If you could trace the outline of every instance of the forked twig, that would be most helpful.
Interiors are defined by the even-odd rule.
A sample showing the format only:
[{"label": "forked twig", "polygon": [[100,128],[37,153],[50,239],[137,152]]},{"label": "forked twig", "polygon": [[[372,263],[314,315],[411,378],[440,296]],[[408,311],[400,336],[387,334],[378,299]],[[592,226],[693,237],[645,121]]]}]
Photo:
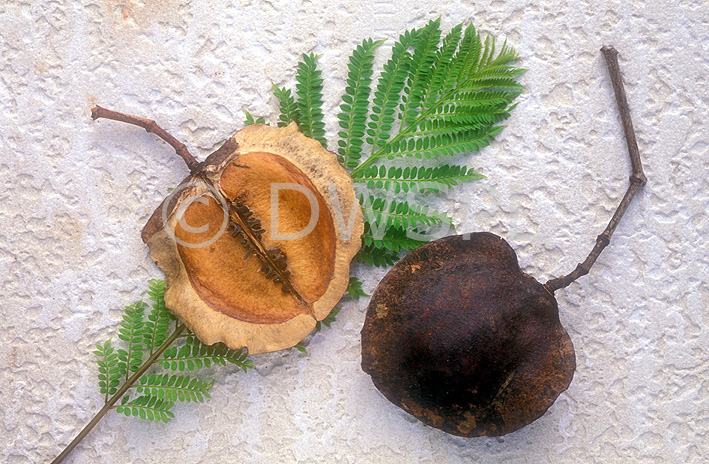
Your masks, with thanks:
[{"label": "forked twig", "polygon": [[107,109],[99,106],[94,106],[91,111],[91,117],[95,120],[101,118],[109,119],[134,125],[143,128],[149,133],[153,133],[162,139],[175,149],[176,153],[184,160],[193,175],[199,168],[200,164],[189,151],[185,145],[159,126],[155,121]]},{"label": "forked twig", "polygon": [[624,196],[603,233],[597,237],[595,245],[586,259],[581,263],[568,275],[549,280],[544,286],[551,294],[561,288],[565,288],[580,277],[587,274],[601,253],[608,245],[613,233],[637,191],[646,184],[647,180],[643,172],[642,166],[629,108],[617,59],[618,51],[612,47],[604,47],[600,48],[605,58],[614,90],[619,113],[621,118],[632,166],[632,173],[629,179],[630,184]]}]

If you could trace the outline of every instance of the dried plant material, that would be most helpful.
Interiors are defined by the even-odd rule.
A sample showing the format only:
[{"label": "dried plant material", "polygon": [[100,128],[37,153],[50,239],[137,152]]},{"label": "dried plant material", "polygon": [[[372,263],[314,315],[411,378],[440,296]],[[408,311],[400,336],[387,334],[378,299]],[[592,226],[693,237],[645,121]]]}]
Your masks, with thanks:
[{"label": "dried plant material", "polygon": [[231,348],[247,347],[250,353],[262,353],[291,347],[303,339],[330,312],[348,287],[350,261],[359,249],[362,230],[362,214],[355,197],[352,180],[333,154],[324,149],[318,142],[303,135],[294,124],[282,129],[257,124],[242,129],[212,155],[168,197],[146,224],[142,236],[156,264],[164,271],[167,284],[165,302],[205,344],[223,342]]},{"label": "dried plant material", "polygon": [[476,233],[443,238],[418,248],[396,264],[375,290],[369,306],[362,334],[362,366],[385,397],[423,422],[452,434],[469,437],[504,435],[520,428],[542,416],[571,382],[575,368],[575,356],[572,342],[559,320],[555,291],[568,285],[587,273],[606,246],[634,195],[646,183],[618,66],[616,49],[604,47],[602,51],[608,65],[627,141],[632,167],[629,186],[615,213],[588,256],[573,272],[542,284],[520,270],[515,252],[502,238],[490,233]]},{"label": "dried plant material", "polygon": [[556,300],[540,283],[520,270],[515,253],[504,240],[490,233],[476,233],[442,238],[418,248],[399,261],[381,282],[372,298],[363,331],[363,369],[370,374],[375,385],[388,399],[425,423],[455,435],[470,436],[506,434],[527,424],[541,416],[570,384],[575,368],[574,348],[566,331],[560,324]]},{"label": "dried plant material", "polygon": [[167,306],[207,345],[222,341],[231,349],[247,348],[252,354],[284,349],[296,345],[328,315],[348,287],[350,262],[360,248],[363,229],[362,213],[356,198],[352,179],[333,153],[326,150],[319,142],[304,135],[294,123],[280,129],[261,124],[250,125],[231,137],[202,163],[197,162],[184,145],[151,120],[97,107],[92,108],[92,119],[106,118],[140,126],[160,137],[173,147],[192,172],[181,182],[154,212],[142,231],[142,239],[150,249],[152,258],[165,273]]}]

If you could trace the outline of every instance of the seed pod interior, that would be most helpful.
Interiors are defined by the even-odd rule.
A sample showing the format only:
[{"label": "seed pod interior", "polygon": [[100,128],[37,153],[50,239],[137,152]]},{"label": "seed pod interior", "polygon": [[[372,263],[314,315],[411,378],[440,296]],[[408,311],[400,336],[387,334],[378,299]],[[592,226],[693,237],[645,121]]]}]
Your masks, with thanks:
[{"label": "seed pod interior", "polygon": [[317,321],[324,319],[344,293],[348,283],[350,261],[359,248],[363,228],[361,211],[355,197],[351,179],[333,153],[327,151],[316,141],[305,137],[294,124],[285,128],[251,125],[239,132],[180,185],[176,194],[157,209],[145,227],[142,235],[156,264],[166,273],[166,304],[207,344],[221,341],[233,348],[247,347],[252,354],[291,347],[301,340],[314,328]]}]

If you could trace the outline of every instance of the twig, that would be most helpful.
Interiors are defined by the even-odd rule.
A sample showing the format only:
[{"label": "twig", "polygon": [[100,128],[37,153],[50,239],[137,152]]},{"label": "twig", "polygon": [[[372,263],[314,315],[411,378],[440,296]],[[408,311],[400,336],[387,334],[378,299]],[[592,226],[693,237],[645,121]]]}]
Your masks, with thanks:
[{"label": "twig", "polygon": [[637,191],[646,184],[647,180],[643,172],[642,166],[629,108],[617,59],[618,52],[612,47],[604,47],[600,48],[605,58],[614,90],[619,113],[621,118],[632,166],[632,173],[629,179],[630,184],[624,196],[603,233],[597,237],[595,245],[585,261],[577,265],[574,271],[567,275],[550,280],[543,286],[552,293],[561,288],[565,288],[580,277],[588,273],[600,254],[608,245],[613,233]]},{"label": "twig", "polygon": [[182,333],[187,327],[183,324],[178,324],[170,337],[162,344],[115,394],[106,402],[104,406],[64,450],[59,456],[53,460],[51,464],[60,464],[98,423],[113,406],[126,392],[155,362],[164,352]]},{"label": "twig", "polygon": [[99,106],[94,106],[91,111],[91,115],[94,120],[101,118],[109,119],[134,125],[144,128],[148,133],[153,133],[162,139],[175,149],[176,153],[184,160],[193,175],[199,168],[200,164],[188,150],[186,146],[158,125],[155,121],[107,109]]}]

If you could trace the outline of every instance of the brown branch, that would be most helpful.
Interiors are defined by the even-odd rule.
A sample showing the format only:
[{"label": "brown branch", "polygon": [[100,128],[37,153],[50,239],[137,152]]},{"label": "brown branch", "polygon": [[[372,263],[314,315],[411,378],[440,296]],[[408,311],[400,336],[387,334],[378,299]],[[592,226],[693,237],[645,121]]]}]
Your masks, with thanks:
[{"label": "brown branch", "polygon": [[186,146],[166,131],[157,125],[155,121],[107,109],[99,106],[94,106],[91,111],[91,117],[95,120],[101,118],[109,119],[134,125],[143,128],[149,133],[153,133],[169,144],[186,163],[192,174],[198,171],[200,164],[188,150]]},{"label": "brown branch", "polygon": [[634,196],[639,189],[646,184],[647,180],[643,172],[642,166],[629,108],[617,59],[618,52],[612,47],[605,47],[600,48],[605,58],[614,90],[617,104],[623,127],[631,161],[632,171],[630,178],[630,184],[624,196],[603,233],[597,237],[595,245],[585,261],[581,263],[568,275],[549,280],[544,287],[552,293],[561,288],[565,288],[580,277],[587,274],[603,250],[608,246],[612,235]]}]

